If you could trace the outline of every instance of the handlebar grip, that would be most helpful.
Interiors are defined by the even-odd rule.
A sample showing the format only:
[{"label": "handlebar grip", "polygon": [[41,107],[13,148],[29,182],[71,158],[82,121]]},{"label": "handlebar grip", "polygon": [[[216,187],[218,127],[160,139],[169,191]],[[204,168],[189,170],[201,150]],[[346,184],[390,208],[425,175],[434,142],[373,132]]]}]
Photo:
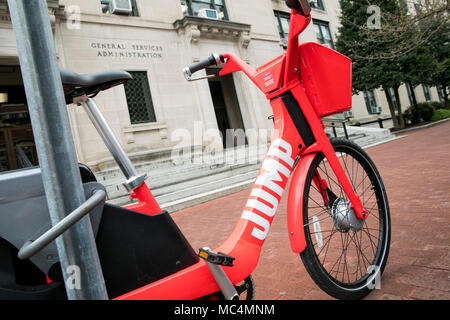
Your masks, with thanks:
[{"label": "handlebar grip", "polygon": [[218,55],[220,54],[213,53],[210,57],[195,64],[189,67],[188,66],[189,70],[192,74],[196,72],[211,66],[217,66],[224,62],[225,61],[223,55]]}]

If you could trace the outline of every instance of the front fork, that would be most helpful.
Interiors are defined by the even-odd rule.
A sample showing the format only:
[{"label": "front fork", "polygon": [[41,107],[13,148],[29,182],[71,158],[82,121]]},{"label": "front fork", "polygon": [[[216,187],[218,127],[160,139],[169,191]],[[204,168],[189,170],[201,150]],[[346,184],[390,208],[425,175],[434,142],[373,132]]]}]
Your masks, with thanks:
[{"label": "front fork", "polygon": [[337,155],[332,147],[330,142],[328,142],[331,148],[332,148],[332,152],[324,153],[329,163],[342,187],[344,191],[351,203],[356,215],[358,219],[363,220],[368,217],[368,211],[364,207],[359,197],[354,189],[337,156]]},{"label": "front fork", "polygon": [[[313,144],[306,148],[301,152],[300,157],[310,154],[321,152],[328,161],[331,168],[335,174],[344,191],[352,205],[353,208],[358,219],[362,220],[366,219],[368,215],[368,211],[364,208],[360,199],[356,194],[350,181],[346,174],[328,137],[324,130],[323,124],[319,117],[316,114],[302,86],[298,86],[291,91],[297,101],[302,106],[302,110],[310,126],[316,140]],[[317,182],[322,182],[317,172],[318,178]],[[328,199],[327,195],[324,199]]]},{"label": "front fork", "polygon": [[[357,195],[339,160],[326,134],[324,133],[326,139],[320,138],[323,141],[319,141],[307,148],[301,153],[300,157],[313,153],[322,152],[325,156],[338,181],[341,185],[344,192],[347,196],[352,205],[352,206],[358,219],[363,220],[368,217],[368,211],[364,208],[360,199]],[[331,207],[336,197],[328,187],[326,180],[322,179],[318,171],[316,171],[313,177],[314,183],[324,199],[325,204],[329,207]]]},{"label": "front fork", "polygon": [[324,203],[327,208],[331,208],[332,207],[334,202],[337,198],[337,197],[331,190],[328,186],[328,184],[326,180],[321,178],[321,177],[318,171],[316,171],[313,177],[313,181],[317,189],[321,194],[324,201]]}]

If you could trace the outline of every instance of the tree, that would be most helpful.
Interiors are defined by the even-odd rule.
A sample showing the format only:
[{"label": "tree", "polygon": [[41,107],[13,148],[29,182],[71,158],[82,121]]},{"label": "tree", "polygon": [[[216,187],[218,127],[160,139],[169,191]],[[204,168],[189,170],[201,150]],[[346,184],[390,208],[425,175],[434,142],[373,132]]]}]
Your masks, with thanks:
[{"label": "tree", "polygon": [[[373,41],[374,37],[378,39],[377,33],[384,33],[381,25],[377,28],[372,28],[371,32],[367,32],[369,19],[370,7],[376,5],[384,15],[387,11],[392,16],[399,16],[403,14],[403,9],[396,0],[374,0],[369,3],[367,0],[340,0],[342,13],[341,24],[336,45],[338,51],[350,57],[353,61],[353,91],[356,93],[376,89],[381,87],[384,90],[395,128],[404,126],[399,97],[398,89],[404,80],[404,76],[402,72],[402,61],[396,56],[381,59],[379,56],[390,50],[395,40],[396,35],[384,34],[383,41]],[[399,121],[394,109],[394,105],[388,89],[393,88],[399,108]]]},{"label": "tree", "polygon": [[[353,47],[354,53],[364,59],[370,59],[375,60],[384,59],[388,60],[405,55],[419,47],[424,45],[428,45],[437,38],[441,38],[443,33],[448,31],[448,24],[450,20],[450,12],[449,0],[396,0],[398,10],[393,10],[385,3],[393,1],[364,0],[366,1],[354,1],[365,3],[367,8],[376,7],[380,9],[378,17],[380,23],[374,26],[370,21],[370,17],[367,23],[358,24],[357,26],[367,41],[363,43],[354,43]],[[378,51],[359,55],[361,49],[368,45],[373,46],[380,45],[385,47],[386,51]]]},{"label": "tree", "polygon": [[437,62],[429,46],[422,45],[416,48],[405,55],[398,58],[400,65],[400,69],[405,83],[410,86],[413,98],[413,103],[417,110],[417,101],[413,89],[420,84],[432,85],[432,77],[435,73],[437,68]]},{"label": "tree", "polygon": [[441,89],[446,106],[450,105],[449,104],[449,93],[447,89],[450,84],[450,23],[448,22],[441,28],[442,32],[439,34],[435,34],[430,40],[430,48],[434,57],[436,61],[436,68],[435,72],[431,75],[431,85],[435,86]]}]

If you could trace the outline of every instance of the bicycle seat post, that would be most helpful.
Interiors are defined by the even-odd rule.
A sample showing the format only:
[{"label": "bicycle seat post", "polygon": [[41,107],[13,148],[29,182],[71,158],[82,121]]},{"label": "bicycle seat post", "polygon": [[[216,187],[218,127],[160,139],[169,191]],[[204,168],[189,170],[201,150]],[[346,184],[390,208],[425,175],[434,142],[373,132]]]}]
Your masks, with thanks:
[{"label": "bicycle seat post", "polygon": [[129,192],[142,185],[145,181],[147,175],[139,175],[137,171],[129,158],[126,154],[98,107],[94,100],[86,96],[83,96],[78,98],[74,99],[74,103],[83,105],[90,119],[117,163],[127,180],[123,184]]}]

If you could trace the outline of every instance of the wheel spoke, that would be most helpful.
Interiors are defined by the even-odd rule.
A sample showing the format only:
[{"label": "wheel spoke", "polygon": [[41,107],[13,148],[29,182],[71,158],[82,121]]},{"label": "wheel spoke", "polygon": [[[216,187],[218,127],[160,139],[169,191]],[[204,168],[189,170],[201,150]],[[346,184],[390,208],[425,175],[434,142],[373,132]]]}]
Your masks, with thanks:
[{"label": "wheel spoke", "polygon": [[[380,183],[380,179],[373,167],[367,160],[366,154],[361,150],[357,152],[348,142],[338,139],[338,147],[333,144],[344,172],[355,192],[360,198],[365,209],[369,212],[369,216],[357,230],[351,223],[355,218],[354,213],[336,201],[349,201],[338,178],[330,167],[327,159],[323,157],[316,161],[309,174],[309,179],[306,185],[309,190],[304,193],[309,195],[308,201],[305,206],[304,229],[309,235],[307,239],[308,248],[305,252],[307,259],[312,252],[313,263],[306,267],[308,271],[315,266],[321,268],[327,273],[329,278],[325,278],[316,272],[309,272],[313,278],[329,284],[330,288],[337,282],[343,285],[339,290],[347,290],[347,286],[354,288],[358,285],[364,286],[369,266],[375,264],[380,265],[383,251],[381,246],[385,245],[387,241],[381,241],[387,237],[386,218],[388,214]],[[333,203],[337,204],[330,207],[330,194],[334,194],[336,198]],[[327,182],[327,194],[323,195],[324,186],[322,181]],[[329,281],[331,277],[335,282]]]},{"label": "wheel spoke", "polygon": [[326,166],[324,166],[325,168],[325,172],[322,168],[318,167],[318,169],[320,169],[327,177],[329,181],[329,187],[332,188],[331,185],[330,180],[339,188],[340,188],[341,193],[340,194],[341,198],[342,197],[342,193],[343,189],[341,185],[332,178],[329,176],[328,171],[326,168]]}]

